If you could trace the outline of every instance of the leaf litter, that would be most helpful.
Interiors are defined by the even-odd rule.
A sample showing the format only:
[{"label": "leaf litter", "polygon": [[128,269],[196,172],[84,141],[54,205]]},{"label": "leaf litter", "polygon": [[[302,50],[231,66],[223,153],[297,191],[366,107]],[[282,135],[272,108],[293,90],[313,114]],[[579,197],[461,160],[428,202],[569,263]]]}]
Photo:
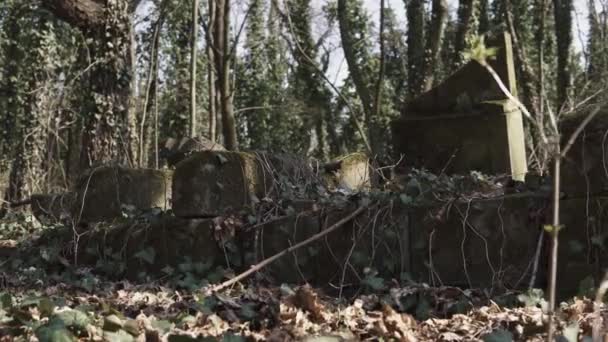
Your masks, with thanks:
[{"label": "leaf litter", "polygon": [[[298,287],[237,286],[219,293],[208,293],[203,289],[193,291],[173,288],[157,284],[135,284],[125,281],[114,282],[101,280],[89,291],[76,284],[38,281],[21,277],[17,280],[13,279],[0,292],[0,341],[267,341],[516,341],[542,341],[544,337],[544,314],[540,304],[527,306],[513,294],[490,300],[485,297],[482,291],[463,290],[450,287],[433,288],[423,285],[396,287],[382,293],[362,294],[348,300],[335,298],[307,285]],[[563,303],[558,314],[560,327],[567,341],[582,340],[583,336],[590,336],[594,320],[593,301],[583,298]],[[601,315],[606,318],[606,307],[602,306]],[[459,305],[465,299],[470,305],[466,307]]]}]

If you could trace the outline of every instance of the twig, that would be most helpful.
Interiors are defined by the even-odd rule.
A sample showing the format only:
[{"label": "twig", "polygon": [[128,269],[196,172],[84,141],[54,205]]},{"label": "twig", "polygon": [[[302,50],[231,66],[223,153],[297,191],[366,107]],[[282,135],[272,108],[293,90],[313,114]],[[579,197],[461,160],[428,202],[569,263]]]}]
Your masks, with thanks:
[{"label": "twig", "polygon": [[283,256],[293,252],[298,249],[307,245],[332,232],[336,230],[360,214],[365,210],[375,205],[369,206],[362,206],[330,227],[301,242],[298,243],[254,265],[248,270],[231,279],[213,287],[212,286],[211,292],[219,291],[236,283],[259,271],[260,270]]},{"label": "twig", "polygon": [[598,105],[581,123],[570,137],[567,143],[563,149],[561,154],[561,158],[565,157],[567,153],[573,145],[575,141],[580,134],[589,123],[603,108],[601,105]]}]

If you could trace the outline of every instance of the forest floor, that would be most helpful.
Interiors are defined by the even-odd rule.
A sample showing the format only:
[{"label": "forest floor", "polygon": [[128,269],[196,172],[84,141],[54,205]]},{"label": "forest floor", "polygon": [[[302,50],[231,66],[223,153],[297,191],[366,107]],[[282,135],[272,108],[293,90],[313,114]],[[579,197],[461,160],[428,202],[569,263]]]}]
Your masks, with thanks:
[{"label": "forest floor", "polygon": [[[354,293],[331,293],[306,286],[294,287],[254,279],[217,293],[208,291],[209,280],[196,277],[195,265],[187,265],[164,277],[145,277],[138,282],[112,278],[112,269],[98,265],[94,268],[75,267],[72,261],[61,257],[61,247],[50,240],[32,244],[42,232],[56,229],[52,227],[42,227],[26,216],[0,222],[0,341],[252,341],[510,341],[517,340],[542,341],[546,329],[543,320],[546,303],[540,290],[491,296],[485,291],[445,287],[435,288],[422,284],[401,285],[389,279],[381,290],[368,287]],[[558,327],[566,341],[577,341],[591,335],[595,315],[593,301],[581,297],[561,304],[558,314]],[[608,318],[608,311],[604,306],[600,314]]]}]

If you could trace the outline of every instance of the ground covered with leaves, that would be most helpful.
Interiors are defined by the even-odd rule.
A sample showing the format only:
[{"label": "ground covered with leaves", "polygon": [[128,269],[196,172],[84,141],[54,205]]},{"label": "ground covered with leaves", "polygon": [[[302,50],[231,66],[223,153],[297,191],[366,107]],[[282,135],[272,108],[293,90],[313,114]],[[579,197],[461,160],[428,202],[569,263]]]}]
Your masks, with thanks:
[{"label": "ground covered with leaves", "polygon": [[[219,341],[363,341],[488,341],[543,340],[543,299],[533,294],[501,297],[502,303],[486,299],[482,292],[446,287],[433,289],[423,285],[395,287],[384,293],[361,294],[349,299],[324,296],[322,291],[308,287],[262,286],[235,287],[220,293],[205,293],[205,289],[193,291],[166,287],[161,284],[135,284],[124,281],[109,282],[91,275],[96,281],[92,287],[87,289],[75,283],[35,279],[29,276],[35,270],[25,269],[23,275],[6,274],[0,302],[0,341],[21,341],[37,339],[41,341]],[[590,335],[593,321],[593,302],[584,299],[563,303],[560,313],[560,327],[564,332],[568,341],[577,341],[576,335]]]}]

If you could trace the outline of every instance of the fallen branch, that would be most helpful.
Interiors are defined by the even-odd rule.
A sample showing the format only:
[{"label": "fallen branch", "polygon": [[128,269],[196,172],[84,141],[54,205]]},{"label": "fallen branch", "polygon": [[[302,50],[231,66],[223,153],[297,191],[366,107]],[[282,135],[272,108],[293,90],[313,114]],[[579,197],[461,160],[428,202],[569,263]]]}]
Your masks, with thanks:
[{"label": "fallen branch", "polygon": [[375,204],[371,206],[367,205],[361,206],[350,214],[326,229],[305,240],[286,249],[270,257],[263,260],[246,271],[233,278],[211,288],[211,292],[216,292],[232,285],[246,278],[252,274],[262,269],[283,256],[309,244],[334,231],[356,217],[368,208],[377,205]]}]

